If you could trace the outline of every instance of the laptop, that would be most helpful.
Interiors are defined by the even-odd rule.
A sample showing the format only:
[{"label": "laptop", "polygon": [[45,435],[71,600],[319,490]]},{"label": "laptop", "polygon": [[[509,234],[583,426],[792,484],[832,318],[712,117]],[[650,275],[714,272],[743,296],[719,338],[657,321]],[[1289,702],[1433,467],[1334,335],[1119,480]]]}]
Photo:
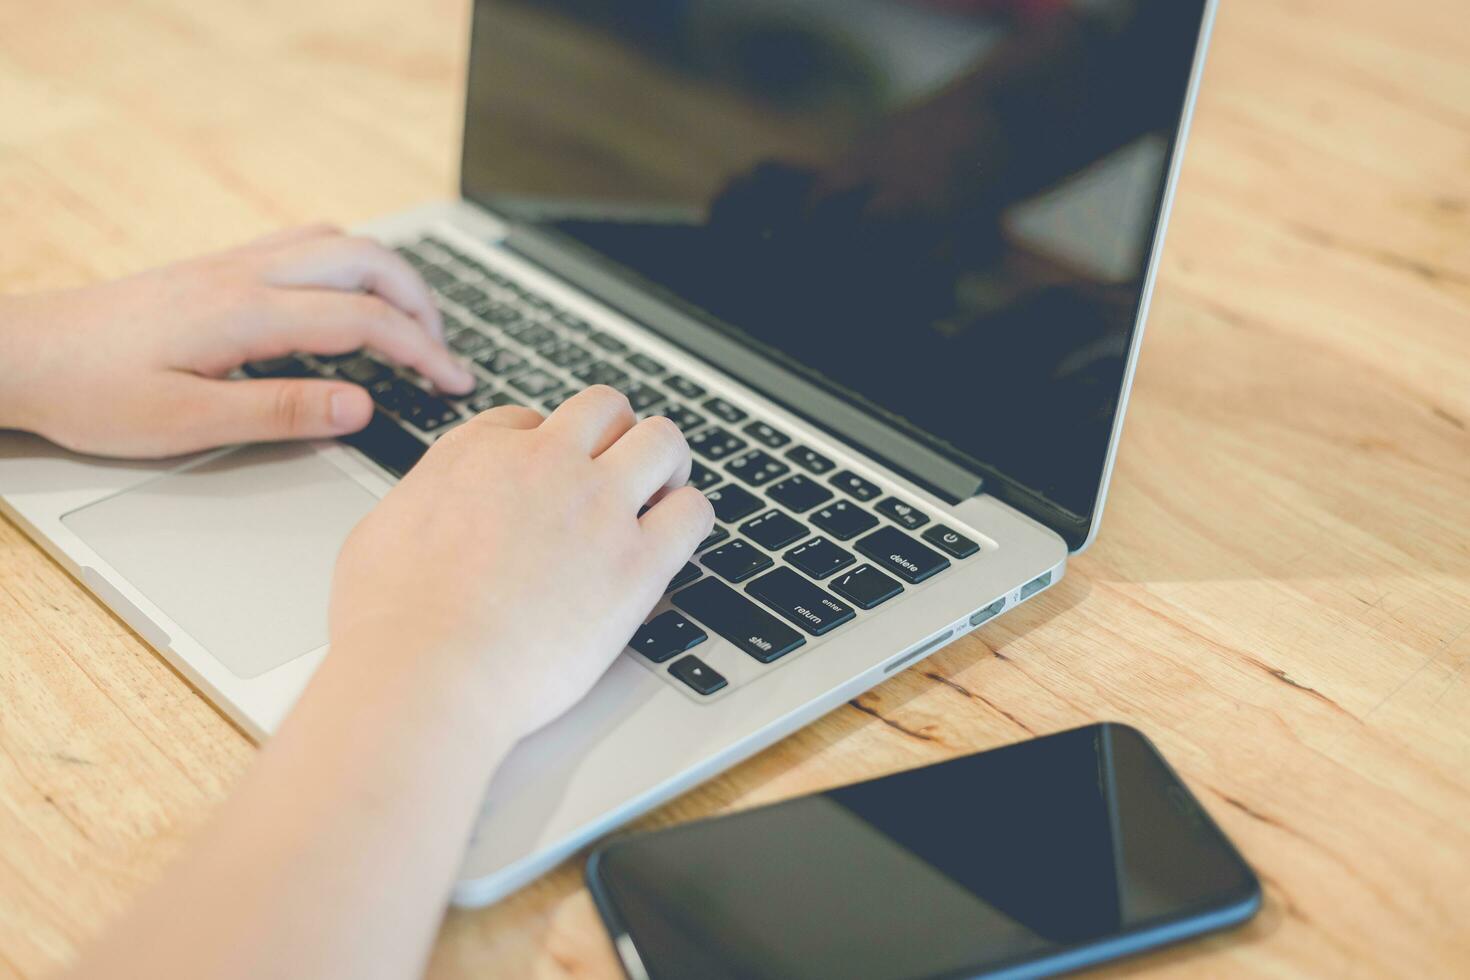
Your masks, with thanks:
[{"label": "laptop", "polygon": [[568,714],[522,743],[492,780],[454,899],[483,906],[521,887],[606,832],[708,779],[1055,584],[1097,532],[1213,11],[1209,0],[1066,0],[974,3],[863,0],[476,0],[473,11],[459,197],[366,225],[416,266],[441,300],[449,343],[474,367],[477,391],[451,399],[367,352],[247,364],[247,375],[345,377],[370,389],[378,411],[365,431],[337,442],[236,447],[181,459],[132,463],[81,457],[19,433],[0,434],[0,507],[245,731],[263,738],[279,724],[324,654],[330,569],[345,535],[440,436],[480,410],[513,402],[549,412],[577,389],[600,382],[623,390],[640,415],[665,414],[686,433],[696,461],[691,479],[713,502],[718,522],[599,685]]}]

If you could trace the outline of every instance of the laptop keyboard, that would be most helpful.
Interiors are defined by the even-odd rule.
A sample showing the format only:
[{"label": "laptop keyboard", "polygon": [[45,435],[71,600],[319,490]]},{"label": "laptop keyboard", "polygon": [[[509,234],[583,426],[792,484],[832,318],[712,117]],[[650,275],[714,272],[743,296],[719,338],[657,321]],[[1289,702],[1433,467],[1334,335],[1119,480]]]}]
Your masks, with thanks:
[{"label": "laptop keyboard", "polygon": [[690,483],[707,494],[716,514],[716,526],[668,586],[669,606],[638,630],[628,648],[701,700],[730,689],[730,682],[698,655],[711,634],[721,637],[760,664],[772,664],[842,627],[982,550],[977,542],[934,520],[920,506],[846,468],[696,381],[671,371],[654,356],[596,327],[436,237],[397,247],[439,297],[449,346],[476,366],[477,388],[462,398],[427,391],[416,378],[361,351],[339,356],[298,355],[245,365],[245,374],[256,377],[339,377],[367,388],[377,408],[367,428],[342,440],[398,478],[409,472],[436,439],[481,411],[512,403],[550,412],[583,387],[605,383],[625,393],[638,416],[665,415],[687,435],[694,457]]}]

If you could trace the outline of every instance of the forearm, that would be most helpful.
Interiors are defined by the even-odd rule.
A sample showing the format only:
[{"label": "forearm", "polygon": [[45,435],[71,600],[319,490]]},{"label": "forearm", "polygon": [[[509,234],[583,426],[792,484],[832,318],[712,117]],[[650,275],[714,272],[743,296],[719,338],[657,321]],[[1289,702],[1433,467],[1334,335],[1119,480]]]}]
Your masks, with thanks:
[{"label": "forearm", "polygon": [[421,972],[490,776],[513,742],[455,678],[427,678],[420,672],[440,669],[432,659],[384,655],[367,648],[335,648],[293,712],[225,808],[185,858],[87,960],[79,976],[215,977],[412,977]]}]

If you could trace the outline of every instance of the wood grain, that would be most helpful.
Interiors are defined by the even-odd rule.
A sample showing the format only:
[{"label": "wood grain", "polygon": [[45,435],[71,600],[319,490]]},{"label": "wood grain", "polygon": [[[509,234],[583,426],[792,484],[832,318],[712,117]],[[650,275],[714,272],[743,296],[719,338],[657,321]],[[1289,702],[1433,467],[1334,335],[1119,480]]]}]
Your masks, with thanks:
[{"label": "wood grain", "polygon": [[[1265,877],[1265,912],[1245,930],[1117,968],[1166,975],[1445,976],[1470,972],[1470,364],[1470,41],[1461,0],[1233,0],[1223,6],[1103,534],[1058,588],[650,817],[653,825],[739,808],[1104,718],[1136,723],[1154,738]],[[0,288],[21,291],[77,284],[222,246],[283,224],[323,218],[350,223],[453,192],[467,6],[460,0],[189,3],[184,0],[71,0],[63,5],[0,0]],[[253,756],[252,746],[12,525],[0,523],[0,975],[36,977],[56,969],[155,875]],[[573,862],[491,910],[449,915],[431,967],[432,976],[614,976],[611,955]]]}]

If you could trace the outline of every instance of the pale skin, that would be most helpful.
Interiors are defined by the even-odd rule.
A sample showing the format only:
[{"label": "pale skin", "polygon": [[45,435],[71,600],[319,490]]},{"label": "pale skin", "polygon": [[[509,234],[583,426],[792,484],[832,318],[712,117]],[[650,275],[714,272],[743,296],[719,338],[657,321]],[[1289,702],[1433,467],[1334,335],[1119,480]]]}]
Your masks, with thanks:
[{"label": "pale skin", "polygon": [[[547,418],[529,409],[504,406],[449,432],[351,534],[337,562],[330,608],[331,650],[295,708],[209,826],[161,880],[79,960],[73,976],[110,978],[411,977],[421,974],[487,783],[516,742],[563,713],[591,689],[713,522],[710,504],[687,481],[690,450],[676,427],[663,418],[637,421],[622,394],[599,386],[571,398]],[[74,292],[0,299],[0,428],[26,429],[80,452],[153,458],[244,441],[331,436],[365,425],[372,407],[364,391],[336,381],[226,379],[241,362],[303,350],[332,354],[366,346],[415,369],[444,390],[464,391],[472,381],[442,344],[438,317],[424,283],[390,251],[323,226],[290,231],[232,251]]]}]

